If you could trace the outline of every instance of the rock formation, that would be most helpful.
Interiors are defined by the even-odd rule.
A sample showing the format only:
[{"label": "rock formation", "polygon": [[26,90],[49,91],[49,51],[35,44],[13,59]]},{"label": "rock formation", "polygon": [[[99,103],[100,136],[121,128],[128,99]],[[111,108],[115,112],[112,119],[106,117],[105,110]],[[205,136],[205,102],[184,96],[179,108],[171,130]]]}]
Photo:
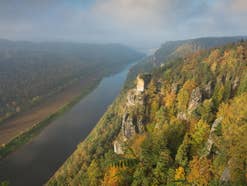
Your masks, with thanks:
[{"label": "rock formation", "polygon": [[196,109],[199,104],[202,100],[202,95],[201,91],[199,87],[195,87],[197,88],[193,89],[192,94],[191,92],[190,100],[188,108],[188,112],[190,113]]},{"label": "rock formation", "polygon": [[214,136],[218,126],[219,126],[223,118],[219,117],[221,118],[216,119],[213,124],[211,128],[209,136],[206,147],[207,148],[207,152],[206,155],[210,154],[214,143]]},{"label": "rock formation", "polygon": [[121,129],[120,132],[113,143],[114,148],[114,152],[117,154],[122,154],[124,153],[124,149],[123,144],[136,135],[136,134],[141,133],[144,131],[144,127],[143,120],[144,113],[139,113],[145,111],[145,96],[144,92],[151,78],[151,76],[146,74],[142,75],[138,75],[136,82],[136,88],[132,89],[127,92],[126,100],[126,104],[124,108],[124,113],[122,117],[121,125]]},{"label": "rock formation", "polygon": [[123,152],[121,144],[120,145],[119,141],[115,140],[113,143],[114,148],[114,152],[117,154],[122,154],[125,152]]},{"label": "rock formation", "polygon": [[140,74],[137,76],[136,83],[136,87],[137,91],[141,92],[145,92],[144,91],[151,78],[151,75],[149,74]]}]

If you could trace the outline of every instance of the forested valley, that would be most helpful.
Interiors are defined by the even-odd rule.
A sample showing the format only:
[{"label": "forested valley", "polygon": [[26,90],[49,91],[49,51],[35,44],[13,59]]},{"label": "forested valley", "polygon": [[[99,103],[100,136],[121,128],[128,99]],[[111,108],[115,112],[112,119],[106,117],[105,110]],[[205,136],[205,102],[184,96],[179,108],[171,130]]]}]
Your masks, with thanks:
[{"label": "forested valley", "polygon": [[117,44],[84,44],[76,43],[54,42],[45,42],[41,43],[23,42],[19,41],[17,42],[6,40],[0,40],[0,122],[16,114],[29,109],[34,105],[40,102],[50,96],[61,91],[68,86],[82,79],[87,79],[87,87],[98,82],[102,77],[121,70],[124,66],[140,58],[143,54],[137,52],[127,47]]},{"label": "forested valley", "polygon": [[170,60],[158,67],[150,74],[139,74],[136,80],[129,83],[104,115],[86,140],[79,144],[77,149],[49,181],[46,185],[88,185],[92,186],[103,185],[107,186],[126,185],[141,186],[158,185],[236,185],[243,186],[247,184],[247,106],[247,42],[241,41],[208,50],[200,50],[186,56]]}]

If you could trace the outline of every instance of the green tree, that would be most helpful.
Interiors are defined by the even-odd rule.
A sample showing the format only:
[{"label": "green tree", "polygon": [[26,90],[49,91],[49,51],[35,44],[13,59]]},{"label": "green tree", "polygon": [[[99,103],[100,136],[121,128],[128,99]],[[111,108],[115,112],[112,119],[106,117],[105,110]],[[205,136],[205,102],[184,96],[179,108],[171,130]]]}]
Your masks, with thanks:
[{"label": "green tree", "polygon": [[96,186],[100,185],[100,179],[103,177],[102,172],[100,169],[98,164],[96,160],[94,159],[91,163],[89,167],[88,168],[87,172],[89,183],[90,186]]},{"label": "green tree", "polygon": [[196,125],[194,130],[192,134],[191,135],[192,153],[195,154],[201,153],[204,147],[205,147],[205,143],[207,140],[209,135],[210,129],[209,125],[205,122],[202,120],[200,120]]},{"label": "green tree", "polygon": [[191,136],[188,134],[186,134],[184,138],[183,142],[179,147],[176,155],[176,159],[175,157],[177,163],[182,166],[185,167],[187,166],[190,159],[191,143]]}]

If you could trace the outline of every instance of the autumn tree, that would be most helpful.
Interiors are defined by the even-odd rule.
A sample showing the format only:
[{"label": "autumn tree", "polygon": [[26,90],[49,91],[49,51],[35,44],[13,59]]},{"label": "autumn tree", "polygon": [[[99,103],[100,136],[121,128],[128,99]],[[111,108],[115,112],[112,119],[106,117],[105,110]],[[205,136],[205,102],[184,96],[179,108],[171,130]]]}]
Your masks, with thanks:
[{"label": "autumn tree", "polygon": [[189,102],[190,96],[192,91],[196,86],[195,82],[192,80],[187,80],[184,84],[182,88],[179,92],[177,97],[178,103],[178,109],[182,111],[185,111],[187,108]]},{"label": "autumn tree", "polygon": [[186,181],[185,176],[185,171],[183,167],[181,166],[177,168],[175,174],[175,181],[178,183],[175,185],[182,185],[180,186],[184,185],[185,181]]},{"label": "autumn tree", "polygon": [[102,172],[99,167],[98,162],[95,160],[93,160],[88,168],[87,172],[88,176],[89,184],[91,186],[98,186],[100,183],[100,179],[102,176]]},{"label": "autumn tree", "polygon": [[118,175],[119,171],[118,169],[120,169],[116,167],[112,167],[112,166],[108,168],[104,176],[103,183],[102,181],[102,186],[116,186],[120,185],[121,181],[121,177],[120,179]]},{"label": "autumn tree", "polygon": [[210,126],[205,122],[202,120],[201,120],[195,125],[195,129],[192,131],[191,138],[192,139],[191,141],[193,154],[196,154],[201,152],[204,147],[209,135],[210,130]]},{"label": "autumn tree", "polygon": [[195,156],[191,162],[189,164],[190,170],[189,174],[187,178],[190,183],[197,185],[201,185],[201,186],[205,185],[205,186],[209,184],[211,177],[212,179],[211,170],[211,161],[209,160],[205,157],[200,158],[197,156]]},{"label": "autumn tree", "polygon": [[228,162],[231,173],[231,177],[232,181],[241,184],[246,184],[246,180],[245,176],[247,169],[247,165],[246,167],[247,161],[247,122],[246,118],[247,114],[247,93],[245,93],[235,98],[230,103],[222,104],[219,109],[218,116],[223,118],[222,123],[222,144],[221,148],[225,148],[228,156]]}]

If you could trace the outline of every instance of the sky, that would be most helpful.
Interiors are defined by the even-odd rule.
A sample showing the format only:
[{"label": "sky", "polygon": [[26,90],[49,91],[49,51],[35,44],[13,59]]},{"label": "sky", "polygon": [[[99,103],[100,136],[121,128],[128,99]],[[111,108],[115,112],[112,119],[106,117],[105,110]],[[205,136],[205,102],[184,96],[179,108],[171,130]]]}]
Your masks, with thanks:
[{"label": "sky", "polygon": [[200,37],[215,36],[247,35],[247,0],[0,0],[0,38],[15,40],[44,41],[68,41],[90,43],[121,43],[138,48],[145,47],[157,47],[166,41]]}]

